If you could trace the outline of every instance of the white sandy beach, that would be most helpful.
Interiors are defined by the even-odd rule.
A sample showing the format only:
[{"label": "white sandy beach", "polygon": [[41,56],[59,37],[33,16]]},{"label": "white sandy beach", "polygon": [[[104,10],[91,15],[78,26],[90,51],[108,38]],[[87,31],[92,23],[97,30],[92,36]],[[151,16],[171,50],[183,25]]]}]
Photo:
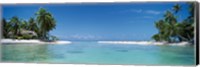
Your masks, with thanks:
[{"label": "white sandy beach", "polygon": [[48,42],[44,42],[39,40],[33,39],[29,40],[25,40],[11,39],[1,39],[1,43],[22,43],[35,44],[70,44],[72,42],[68,41],[62,41]]},{"label": "white sandy beach", "polygon": [[[182,46],[189,45],[189,43],[187,42],[173,43],[162,42],[148,41],[99,41],[96,43],[109,44],[120,44],[135,45],[169,45],[178,46]],[[34,39],[36,40],[33,39],[29,40],[25,40],[11,39],[1,39],[1,43],[20,43],[35,44],[69,44],[73,42],[69,41],[61,41],[49,42],[45,42],[38,40]]]},{"label": "white sandy beach", "polygon": [[98,41],[98,43],[109,44],[125,44],[134,45],[132,44],[137,45],[169,45],[178,46],[182,46],[189,45],[189,43],[187,42],[173,43],[161,42],[147,41]]}]

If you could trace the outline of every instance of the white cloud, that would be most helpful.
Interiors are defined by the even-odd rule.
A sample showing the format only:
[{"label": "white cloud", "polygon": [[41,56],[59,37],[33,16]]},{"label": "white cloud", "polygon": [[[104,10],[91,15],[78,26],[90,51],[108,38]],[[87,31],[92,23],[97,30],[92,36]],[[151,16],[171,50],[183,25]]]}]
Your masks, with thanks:
[{"label": "white cloud", "polygon": [[130,10],[130,11],[138,13],[140,13],[144,10],[140,9],[134,9]]},{"label": "white cloud", "polygon": [[133,9],[129,10],[130,12],[141,13],[152,14],[157,15],[163,12],[161,11],[152,10],[148,10],[136,9]]},{"label": "white cloud", "polygon": [[161,13],[160,11],[150,10],[146,10],[148,11],[144,11],[149,14],[153,14],[157,15]]},{"label": "white cloud", "polygon": [[93,35],[87,35],[89,34],[85,35],[82,35],[77,34],[69,36],[69,38],[80,39],[84,39],[82,40],[89,39],[94,39],[98,37]]}]

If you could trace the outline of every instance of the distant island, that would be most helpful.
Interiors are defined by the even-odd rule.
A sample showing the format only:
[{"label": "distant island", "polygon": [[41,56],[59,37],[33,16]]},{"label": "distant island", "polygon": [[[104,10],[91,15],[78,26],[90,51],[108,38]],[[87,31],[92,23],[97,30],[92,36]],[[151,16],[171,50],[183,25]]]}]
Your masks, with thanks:
[{"label": "distant island", "polygon": [[36,17],[35,18],[31,17],[28,21],[22,19],[22,20],[16,16],[15,16],[10,19],[6,20],[5,18],[2,20],[3,24],[3,38],[2,42],[5,43],[38,43],[43,44],[48,43],[48,44],[50,43],[55,44],[53,43],[58,44],[63,44],[72,43],[68,41],[56,41],[59,40],[57,37],[49,34],[50,31],[56,28],[56,22],[52,14],[44,9],[45,8],[41,8],[38,10],[39,11],[35,13]]},{"label": "distant island", "polygon": [[3,21],[3,38],[16,39],[38,39],[44,41],[55,41],[59,39],[55,36],[49,34],[49,31],[54,30],[56,26],[56,22],[52,14],[47,11],[43,8],[40,8],[38,12],[35,13],[36,17],[35,18],[31,17],[28,21],[22,19],[22,20],[20,19],[16,16],[15,16],[8,20],[4,19],[3,19],[2,23]]}]

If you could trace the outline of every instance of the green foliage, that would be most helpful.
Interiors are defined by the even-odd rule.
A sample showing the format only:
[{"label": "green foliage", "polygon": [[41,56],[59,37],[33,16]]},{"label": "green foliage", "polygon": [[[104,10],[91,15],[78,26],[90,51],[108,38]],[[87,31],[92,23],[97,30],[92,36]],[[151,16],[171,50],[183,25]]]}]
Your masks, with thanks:
[{"label": "green foliage", "polygon": [[[7,20],[5,19],[2,20],[3,24],[3,37],[5,38],[20,39],[36,39],[36,38],[48,40],[49,39],[48,36],[49,31],[53,30],[54,28],[55,30],[56,25],[56,21],[54,19],[52,14],[48,12],[43,8],[40,8],[38,12],[36,12],[36,21],[35,19],[31,17],[28,21],[22,20],[21,20],[16,16],[12,17],[9,22],[5,21]],[[29,31],[37,33],[38,36],[34,36],[30,34],[22,34],[22,31]],[[54,36],[52,37],[54,40],[58,40],[59,39]]]},{"label": "green foliage", "polygon": [[173,10],[175,11],[176,14],[179,10],[180,12],[181,6],[179,4],[177,4],[173,6]]},{"label": "green foliage", "polygon": [[28,27],[29,23],[26,21],[22,21],[21,24],[21,29],[28,29],[29,25]]},{"label": "green foliage", "polygon": [[3,38],[8,38],[10,36],[8,34],[11,30],[11,24],[7,22],[5,18],[4,17],[2,21],[3,23],[2,29],[3,27],[2,31],[3,29]]},{"label": "green foliage", "polygon": [[56,25],[56,22],[53,17],[51,13],[47,12],[44,8],[40,8],[38,12],[36,13],[37,17],[37,22],[39,26],[40,30],[39,28],[39,33],[40,31],[41,35],[38,36],[43,38],[41,39],[48,39],[47,36],[49,31],[54,29]]},{"label": "green foliage", "polygon": [[20,24],[21,21],[19,20],[17,16],[15,16],[11,18],[10,23],[12,27],[11,28],[12,32],[16,35],[19,35],[21,26],[21,22]]},{"label": "green foliage", "polygon": [[[31,17],[29,20],[28,29],[27,30],[33,31],[37,33],[37,35],[41,34],[39,33],[39,29],[38,25],[34,19],[34,18]],[[37,37],[32,37],[35,38],[39,38]]]},{"label": "green foliage", "polygon": [[178,11],[179,13],[180,8],[181,9],[179,4],[177,4],[173,7],[174,13],[175,14],[171,13],[173,12],[167,11],[166,12],[164,15],[164,19],[162,19],[156,22],[155,23],[156,28],[160,31],[159,32],[153,36],[152,37],[154,40],[159,41],[175,42],[186,41],[193,41],[194,39],[194,18],[193,20],[194,16],[193,14],[194,10],[194,3],[189,3],[190,10],[189,8],[190,15],[189,17],[181,22],[179,22],[177,21],[177,17],[175,15]]},{"label": "green foliage", "polygon": [[31,35],[22,35],[22,38],[25,39],[33,39],[33,36]]},{"label": "green foliage", "polygon": [[55,36],[51,36],[50,35],[49,40],[56,41],[60,39]]}]

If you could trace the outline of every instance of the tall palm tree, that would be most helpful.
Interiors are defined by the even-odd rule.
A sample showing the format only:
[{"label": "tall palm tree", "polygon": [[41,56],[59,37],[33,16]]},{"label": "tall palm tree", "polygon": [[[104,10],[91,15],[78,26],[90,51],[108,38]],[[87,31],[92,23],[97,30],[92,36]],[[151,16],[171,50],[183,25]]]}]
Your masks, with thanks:
[{"label": "tall palm tree", "polygon": [[54,29],[56,25],[56,23],[52,15],[50,14],[52,13],[47,12],[44,8],[40,8],[38,12],[36,13],[37,17],[37,21],[40,29],[39,33],[40,31],[41,35],[38,35],[42,37],[42,39],[47,39],[47,35],[49,31]]},{"label": "tall palm tree", "polygon": [[20,30],[21,24],[20,23],[21,21],[17,18],[19,17],[15,16],[11,18],[10,22],[12,26],[11,28],[14,34],[15,35],[19,35],[20,34]]}]

